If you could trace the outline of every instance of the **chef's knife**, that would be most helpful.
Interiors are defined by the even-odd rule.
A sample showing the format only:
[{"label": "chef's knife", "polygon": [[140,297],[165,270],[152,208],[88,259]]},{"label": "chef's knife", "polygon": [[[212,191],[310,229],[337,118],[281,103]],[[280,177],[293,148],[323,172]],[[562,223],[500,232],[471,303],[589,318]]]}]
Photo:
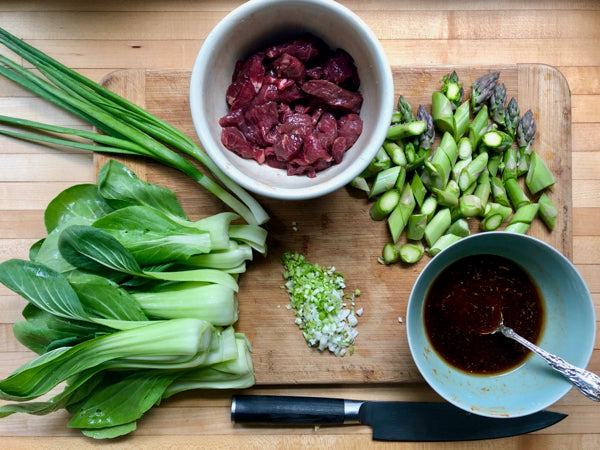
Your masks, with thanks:
[{"label": "chef's knife", "polygon": [[550,426],[565,418],[565,414],[547,411],[541,411],[530,415],[514,418],[492,418],[469,413],[449,403],[441,402],[411,402],[365,401],[329,398],[282,396],[240,395],[233,397],[231,407],[231,418],[235,423],[290,424],[334,424],[357,423],[372,426],[374,440],[395,441],[456,441],[490,439],[517,435],[531,432]]}]

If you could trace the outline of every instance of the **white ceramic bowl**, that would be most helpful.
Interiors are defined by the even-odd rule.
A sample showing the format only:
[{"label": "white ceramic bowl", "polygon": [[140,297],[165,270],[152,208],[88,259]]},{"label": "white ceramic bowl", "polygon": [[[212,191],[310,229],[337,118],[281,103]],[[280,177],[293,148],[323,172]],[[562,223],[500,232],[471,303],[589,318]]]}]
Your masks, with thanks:
[{"label": "white ceramic bowl", "polygon": [[[381,146],[390,123],[394,98],[392,73],[381,45],[373,33],[359,17],[344,6],[329,0],[251,0],[230,13],[209,33],[198,54],[192,71],[190,89],[190,104],[193,123],[202,146],[215,163],[234,180],[250,191],[268,197],[292,200],[308,199],[325,195],[347,184],[367,166]],[[357,141],[346,153],[341,163],[320,172],[313,179],[306,176],[288,176],[284,170],[270,167],[252,160],[243,159],[224,147],[221,142],[221,129],[218,120],[228,112],[225,96],[236,62],[269,45],[294,38],[307,31],[325,41],[331,49],[342,48],[354,58],[361,84],[360,89],[364,99],[360,115],[363,121],[363,132]]]},{"label": "white ceramic bowl", "polygon": [[570,261],[554,248],[538,239],[525,235],[500,231],[480,233],[464,238],[441,252],[430,261],[418,277],[410,296],[407,314],[407,331],[411,353],[421,374],[434,390],[448,401],[465,410],[479,415],[502,418],[524,416],[546,408],[558,400],[573,387],[564,377],[554,371],[538,356],[531,354],[521,365],[507,372],[491,375],[473,375],[460,370],[447,363],[433,348],[428,338],[423,322],[423,305],[431,284],[442,270],[460,258],[476,254],[490,254],[502,256],[519,264],[530,276],[538,287],[543,303],[545,318],[538,346],[563,358],[572,364],[584,368],[588,363],[594,347],[596,324],[592,298],[584,281]]}]

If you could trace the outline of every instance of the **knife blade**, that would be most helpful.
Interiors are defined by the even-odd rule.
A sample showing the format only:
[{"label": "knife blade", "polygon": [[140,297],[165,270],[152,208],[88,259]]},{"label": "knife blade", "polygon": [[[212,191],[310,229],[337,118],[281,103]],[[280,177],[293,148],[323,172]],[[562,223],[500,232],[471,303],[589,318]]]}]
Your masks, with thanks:
[{"label": "knife blade", "polygon": [[548,411],[542,411],[526,416],[511,418],[492,418],[469,413],[449,403],[441,402],[364,401],[333,398],[284,396],[252,395],[238,395],[232,397],[231,410],[231,420],[236,423],[273,424],[345,424],[352,423],[372,426],[373,440],[392,441],[460,441],[500,438],[528,433],[550,426],[565,418],[566,414]]}]

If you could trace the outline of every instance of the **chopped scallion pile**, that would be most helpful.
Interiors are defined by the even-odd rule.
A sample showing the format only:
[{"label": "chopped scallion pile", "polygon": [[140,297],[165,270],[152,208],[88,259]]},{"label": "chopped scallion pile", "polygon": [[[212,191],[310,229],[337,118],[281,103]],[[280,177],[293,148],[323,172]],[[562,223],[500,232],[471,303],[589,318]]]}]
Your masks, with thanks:
[{"label": "chopped scallion pile", "polygon": [[[356,329],[359,314],[355,310],[355,299],[361,292],[357,289],[351,294],[344,294],[346,283],[343,275],[335,271],[334,267],[325,268],[306,261],[304,256],[295,252],[286,252],[282,258],[286,283],[284,287],[290,296],[290,302],[289,307],[294,310],[296,317],[295,323],[299,326],[307,343],[312,347],[316,347],[321,351],[328,350],[336,355],[343,356],[348,353],[353,353],[353,343],[358,333]],[[346,301],[350,302],[349,306]]]}]

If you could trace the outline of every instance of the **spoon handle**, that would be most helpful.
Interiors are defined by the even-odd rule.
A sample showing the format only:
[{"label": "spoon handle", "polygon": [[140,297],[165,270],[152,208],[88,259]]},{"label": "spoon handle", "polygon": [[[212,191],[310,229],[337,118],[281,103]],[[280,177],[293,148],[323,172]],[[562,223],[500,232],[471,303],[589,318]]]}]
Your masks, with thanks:
[{"label": "spoon handle", "polygon": [[525,339],[510,328],[502,324],[499,329],[505,336],[515,340],[523,345],[541,357],[555,370],[563,375],[578,389],[587,397],[595,401],[600,401],[600,376],[586,370],[574,366],[563,359],[544,350]]}]

